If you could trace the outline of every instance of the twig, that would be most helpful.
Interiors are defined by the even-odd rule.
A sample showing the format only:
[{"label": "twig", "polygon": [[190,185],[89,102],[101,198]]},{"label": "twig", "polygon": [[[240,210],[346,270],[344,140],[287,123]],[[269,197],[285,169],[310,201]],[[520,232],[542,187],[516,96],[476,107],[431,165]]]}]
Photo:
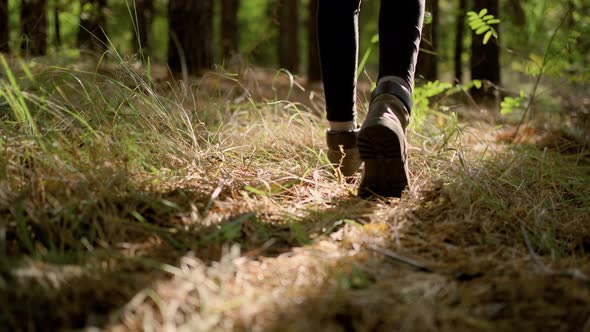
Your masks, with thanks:
[{"label": "twig", "polygon": [[515,143],[519,132],[521,128],[524,124],[526,120],[527,116],[531,110],[536,98],[537,91],[541,81],[544,75],[545,69],[549,60],[549,53],[557,34],[572,12],[574,7],[571,3],[569,8],[558,25],[553,32],[547,45],[541,65],[539,67],[540,70],[532,90],[530,99],[525,110],[517,127],[512,137],[512,143]]},{"label": "twig", "polygon": [[424,264],[415,260],[402,256],[392,251],[385,249],[372,245],[371,244],[368,248],[385,256],[394,260],[405,264],[413,267],[421,271],[432,273],[435,272],[430,268]]},{"label": "twig", "polygon": [[534,249],[526,231],[523,221],[520,222],[521,226],[521,231],[523,235],[525,243],[532,259],[542,272],[547,273],[552,273],[553,271],[544,264],[534,250]]}]

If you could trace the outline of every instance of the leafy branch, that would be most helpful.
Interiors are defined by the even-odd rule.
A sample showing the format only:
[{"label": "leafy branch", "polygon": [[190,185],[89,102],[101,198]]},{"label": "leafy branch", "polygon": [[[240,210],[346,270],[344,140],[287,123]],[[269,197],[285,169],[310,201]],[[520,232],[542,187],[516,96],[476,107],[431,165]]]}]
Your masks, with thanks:
[{"label": "leafy branch", "polygon": [[488,9],[484,8],[478,13],[471,11],[467,12],[468,21],[470,28],[474,31],[476,35],[481,35],[485,33],[483,40],[483,45],[487,44],[491,37],[498,38],[498,34],[496,30],[492,25],[496,25],[500,23],[500,19],[496,18],[494,15],[488,14]]}]

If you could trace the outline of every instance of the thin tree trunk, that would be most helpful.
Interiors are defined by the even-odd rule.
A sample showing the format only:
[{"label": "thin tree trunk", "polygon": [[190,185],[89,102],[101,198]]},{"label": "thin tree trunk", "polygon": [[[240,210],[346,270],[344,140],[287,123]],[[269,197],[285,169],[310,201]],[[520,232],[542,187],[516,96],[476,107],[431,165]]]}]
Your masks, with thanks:
[{"label": "thin tree trunk", "polygon": [[280,67],[285,69],[293,73],[297,73],[299,68],[300,63],[299,32],[299,0],[279,0],[279,63]]},{"label": "thin tree trunk", "polygon": [[[487,81],[494,85],[498,85],[501,83],[500,70],[500,49],[496,39],[490,39],[486,45],[483,44],[483,36],[473,33],[472,43],[471,66],[471,76],[473,80],[478,80]],[[474,0],[474,11],[478,12],[487,7],[489,14],[499,17],[499,4],[498,0]],[[490,99],[494,96],[494,91],[493,87],[487,86],[482,89],[475,89],[471,92],[475,98],[483,100]],[[499,28],[497,25],[493,27],[499,32]]]},{"label": "thin tree trunk", "polygon": [[213,0],[184,1],[186,0],[169,0],[170,40],[168,54],[168,64],[171,69],[175,71],[181,71],[185,68],[188,72],[197,74],[204,70],[211,68],[213,64],[214,53],[213,44]]},{"label": "thin tree trunk", "polygon": [[8,4],[8,0],[0,0],[0,53],[4,52],[5,53],[9,53],[9,21]]},{"label": "thin tree trunk", "polygon": [[456,25],[454,57],[454,71],[456,80],[460,83],[462,82],[463,72],[463,68],[462,57],[464,49],[463,42],[465,30],[465,20],[467,9],[467,0],[458,0],[458,6],[456,16]]},{"label": "thin tree trunk", "polygon": [[238,17],[238,12],[240,4],[240,0],[223,0],[222,3],[221,28],[221,37],[222,55],[223,59],[228,59],[239,52],[239,40]]},{"label": "thin tree trunk", "polygon": [[135,34],[134,43],[134,47],[135,51],[145,57],[151,56],[152,40],[151,32],[154,14],[154,0],[135,0],[135,8],[137,16],[133,21],[136,26],[132,28]]},{"label": "thin tree trunk", "polygon": [[53,14],[55,39],[55,46],[57,49],[61,48],[62,44],[61,33],[61,27],[59,17],[60,10],[59,6],[57,2],[54,2]]},{"label": "thin tree trunk", "polygon": [[309,5],[308,40],[308,82],[318,82],[322,80],[319,53],[318,39],[317,34],[317,20],[318,4],[318,0],[310,0]]},{"label": "thin tree trunk", "polygon": [[439,20],[439,0],[427,0],[426,5],[432,16],[432,22],[424,30],[420,48],[421,48],[418,59],[416,70],[418,75],[428,81],[433,81],[437,79],[438,63],[437,47],[438,45],[438,36],[437,36]]},{"label": "thin tree trunk", "polygon": [[87,50],[97,53],[103,53],[106,51],[108,44],[106,33],[106,19],[105,12],[107,0],[81,0],[81,9],[79,26],[77,38],[77,44],[80,49]]},{"label": "thin tree trunk", "polygon": [[26,55],[35,56],[45,55],[47,52],[47,27],[48,23],[47,16],[47,0],[22,0],[20,16],[21,17],[20,28],[22,38],[21,48],[25,53]]}]

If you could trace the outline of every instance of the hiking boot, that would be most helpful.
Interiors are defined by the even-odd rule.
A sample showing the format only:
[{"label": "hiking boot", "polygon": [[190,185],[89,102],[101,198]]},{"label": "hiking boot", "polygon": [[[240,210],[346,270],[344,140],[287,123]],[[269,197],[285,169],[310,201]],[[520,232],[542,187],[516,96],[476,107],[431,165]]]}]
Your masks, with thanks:
[{"label": "hiking boot", "polygon": [[394,82],[386,81],[380,84],[373,93],[367,117],[359,132],[358,141],[359,151],[361,160],[365,162],[363,177],[359,189],[359,196],[365,198],[376,195],[387,197],[401,197],[402,192],[409,183],[409,176],[407,164],[407,151],[406,128],[409,123],[410,117],[409,112],[411,100],[409,91]]},{"label": "hiking boot", "polygon": [[357,144],[357,140],[359,129],[343,132],[328,130],[326,133],[326,138],[328,149],[327,155],[329,160],[336,169],[339,169],[343,176],[348,177],[354,175],[360,166],[361,162]]}]

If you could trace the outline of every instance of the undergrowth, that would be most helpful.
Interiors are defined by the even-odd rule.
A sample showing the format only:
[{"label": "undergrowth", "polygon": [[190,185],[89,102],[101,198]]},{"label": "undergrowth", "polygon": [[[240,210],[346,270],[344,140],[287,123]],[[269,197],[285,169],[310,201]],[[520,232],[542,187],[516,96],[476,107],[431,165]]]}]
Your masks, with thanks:
[{"label": "undergrowth", "polygon": [[[490,139],[493,123],[466,123],[456,115],[437,111],[424,100],[421,125],[415,125],[411,134],[410,165],[413,183],[402,199],[366,201],[355,198],[356,176],[351,183],[337,177],[325,158],[323,122],[308,105],[291,100],[268,100],[247,89],[251,76],[213,73],[187,88],[178,83],[158,83],[114,54],[117,65],[102,64],[99,71],[78,66],[55,67],[2,58],[0,149],[0,325],[12,329],[63,329],[96,326],[110,329],[155,330],[327,330],[508,330],[515,326],[527,329],[585,325],[590,314],[589,260],[590,164],[584,147],[571,154],[563,154],[551,147],[507,146]],[[388,248],[429,266],[422,272],[392,262],[370,248]],[[545,327],[538,318],[548,314]]]}]

